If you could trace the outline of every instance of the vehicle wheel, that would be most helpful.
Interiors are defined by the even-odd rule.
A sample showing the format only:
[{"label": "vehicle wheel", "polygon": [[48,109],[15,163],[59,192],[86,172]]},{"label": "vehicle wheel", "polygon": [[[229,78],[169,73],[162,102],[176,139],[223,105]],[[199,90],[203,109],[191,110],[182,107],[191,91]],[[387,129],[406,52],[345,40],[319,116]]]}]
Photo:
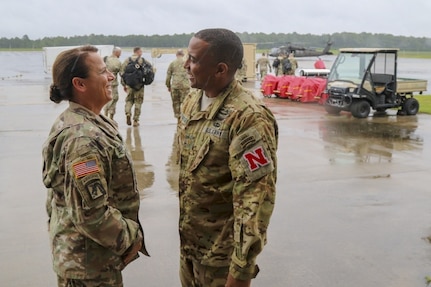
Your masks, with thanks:
[{"label": "vehicle wheel", "polygon": [[370,106],[369,102],[365,101],[356,101],[358,102],[353,102],[351,106],[351,112],[354,117],[359,118],[367,118],[370,112]]},{"label": "vehicle wheel", "polygon": [[414,98],[408,98],[403,104],[403,111],[408,115],[416,115],[419,110],[419,102]]},{"label": "vehicle wheel", "polygon": [[334,107],[332,106],[326,105],[324,106],[327,113],[333,115],[339,115],[339,114],[341,110],[342,109]]}]

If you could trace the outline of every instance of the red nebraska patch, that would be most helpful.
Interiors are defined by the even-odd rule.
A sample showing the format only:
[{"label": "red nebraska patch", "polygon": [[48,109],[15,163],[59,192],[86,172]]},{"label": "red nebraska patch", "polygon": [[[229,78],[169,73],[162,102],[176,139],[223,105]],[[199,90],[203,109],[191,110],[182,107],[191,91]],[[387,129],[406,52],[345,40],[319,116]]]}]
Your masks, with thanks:
[{"label": "red nebraska patch", "polygon": [[248,152],[243,155],[244,158],[248,164],[250,171],[254,171],[260,167],[266,166],[270,163],[269,159],[265,156],[263,148],[260,146],[251,151]]}]

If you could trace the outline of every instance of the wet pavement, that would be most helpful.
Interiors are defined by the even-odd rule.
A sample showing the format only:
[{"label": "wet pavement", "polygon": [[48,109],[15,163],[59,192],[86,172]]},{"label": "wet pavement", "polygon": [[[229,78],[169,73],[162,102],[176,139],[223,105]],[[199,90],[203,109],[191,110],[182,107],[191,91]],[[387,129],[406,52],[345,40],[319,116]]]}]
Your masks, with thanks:
[{"label": "wet pavement", "polygon": [[[276,205],[268,233],[268,243],[258,261],[261,271],[253,286],[339,287],[388,286],[425,286],[424,276],[431,275],[431,245],[427,238],[431,233],[431,178],[431,115],[397,117],[393,111],[388,115],[354,119],[348,113],[330,117],[318,104],[295,103],[285,99],[265,98],[267,104],[276,115],[280,131],[278,157],[279,161]],[[27,84],[17,80],[16,84],[0,85],[0,286],[55,286],[56,278],[52,270],[45,211],[45,189],[41,180],[41,147],[55,118],[63,111],[67,104],[55,105],[48,100],[48,82]],[[121,133],[129,147],[135,161],[142,201],[140,216],[146,235],[146,242],[152,258],[141,257],[124,271],[125,286],[179,286],[178,273],[178,257],[179,241],[177,229],[178,207],[176,189],[178,168],[175,162],[176,150],[173,143],[176,126],[168,93],[161,79],[147,88],[141,116],[141,126],[137,128],[126,127],[124,114],[124,92],[120,91],[120,100],[116,117]],[[258,83],[250,82],[246,86],[257,89]]]}]

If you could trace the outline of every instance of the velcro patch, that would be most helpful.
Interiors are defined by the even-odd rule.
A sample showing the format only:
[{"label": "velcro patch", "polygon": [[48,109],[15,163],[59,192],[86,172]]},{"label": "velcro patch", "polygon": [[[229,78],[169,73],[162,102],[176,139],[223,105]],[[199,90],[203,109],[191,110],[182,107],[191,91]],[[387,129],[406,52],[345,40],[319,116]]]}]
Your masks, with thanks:
[{"label": "velcro patch", "polygon": [[100,180],[93,180],[86,183],[85,187],[88,192],[88,193],[93,200],[94,200],[106,194],[106,192]]},{"label": "velcro patch", "polygon": [[79,162],[74,164],[72,167],[75,174],[75,178],[77,179],[87,175],[96,173],[100,171],[100,169],[96,159],[94,158],[95,159],[91,159]]},{"label": "velcro patch", "polygon": [[268,165],[270,161],[266,156],[262,147],[263,146],[261,146],[256,147],[256,148],[245,153],[244,154],[243,156],[247,163],[250,171],[254,171],[261,167]]},{"label": "velcro patch", "polygon": [[274,165],[272,160],[268,152],[264,149],[262,145],[257,145],[246,151],[242,154],[241,162],[248,180],[253,181],[257,180],[266,175],[270,173],[274,170]]}]

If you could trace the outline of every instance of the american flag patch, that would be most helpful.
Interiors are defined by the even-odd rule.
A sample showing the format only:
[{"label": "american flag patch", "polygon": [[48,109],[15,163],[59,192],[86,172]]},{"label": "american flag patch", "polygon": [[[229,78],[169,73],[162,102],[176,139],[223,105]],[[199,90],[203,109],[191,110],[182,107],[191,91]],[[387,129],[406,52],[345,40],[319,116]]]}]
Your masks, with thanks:
[{"label": "american flag patch", "polygon": [[83,176],[99,172],[100,170],[98,165],[96,159],[90,159],[92,160],[88,160],[81,162],[77,163],[73,165],[73,169],[75,174],[75,177],[78,178],[83,177]]}]

